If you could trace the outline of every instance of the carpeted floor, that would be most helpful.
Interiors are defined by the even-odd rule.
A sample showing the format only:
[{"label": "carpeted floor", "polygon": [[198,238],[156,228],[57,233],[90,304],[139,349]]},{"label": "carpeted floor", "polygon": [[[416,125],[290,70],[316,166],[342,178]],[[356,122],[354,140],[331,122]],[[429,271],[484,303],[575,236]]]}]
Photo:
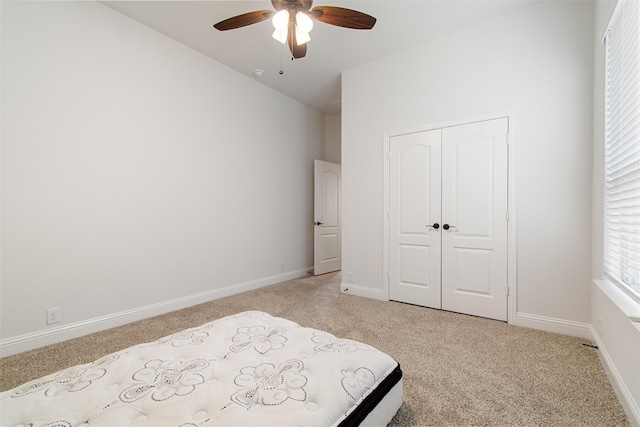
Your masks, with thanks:
[{"label": "carpeted floor", "polygon": [[0,390],[4,391],[31,380],[80,363],[86,363],[112,352],[143,342],[151,341],[189,327],[193,327],[224,316],[247,310],[259,310],[294,321],[302,325],[327,331],[337,336],[365,342],[393,356],[400,364],[404,373],[404,403],[390,425],[397,426],[457,425],[530,426],[628,426],[628,421],[600,364],[595,349],[583,345],[587,340],[509,325],[501,322],[394,302],[385,302],[343,294],[339,290],[340,274],[332,274],[294,280],[225,298],[20,354],[0,359]]}]

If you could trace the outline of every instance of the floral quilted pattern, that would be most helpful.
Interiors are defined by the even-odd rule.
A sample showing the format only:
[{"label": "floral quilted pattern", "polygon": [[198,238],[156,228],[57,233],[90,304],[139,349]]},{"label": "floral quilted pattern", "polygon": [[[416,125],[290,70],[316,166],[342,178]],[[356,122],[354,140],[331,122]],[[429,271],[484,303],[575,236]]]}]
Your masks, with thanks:
[{"label": "floral quilted pattern", "polygon": [[43,391],[46,396],[50,397],[66,392],[78,392],[90,386],[92,382],[104,376],[107,371],[104,367],[120,357],[117,355],[109,355],[87,365],[81,365],[64,370],[48,377],[28,383],[13,390],[11,397],[19,397],[38,392]]},{"label": "floral quilted pattern", "polygon": [[290,360],[277,367],[270,363],[264,363],[255,367],[251,366],[242,368],[239,375],[235,378],[234,383],[240,387],[239,391],[232,395],[232,401],[248,409],[254,405],[271,406],[283,404],[289,399],[302,402],[306,400],[306,392],[303,387],[307,384],[308,379],[300,373],[304,367],[303,361],[295,360]]},{"label": "floral quilted pattern", "polygon": [[204,383],[204,376],[196,372],[203,370],[209,366],[209,362],[202,360],[196,360],[185,362],[166,360],[164,361],[155,359],[146,363],[144,368],[134,373],[133,378],[135,384],[129,387],[120,394],[120,399],[124,402],[132,402],[149,395],[153,401],[162,401],[170,398],[174,396],[184,396],[194,391],[197,386]]},{"label": "floral quilted pattern", "polygon": [[203,331],[195,329],[197,330],[188,330],[182,331],[172,335],[159,339],[154,345],[170,345],[176,347],[188,346],[195,345],[199,345],[203,343],[207,338],[209,334]]},{"label": "floral quilted pattern", "polygon": [[320,352],[332,352],[347,353],[359,351],[369,351],[370,347],[361,343],[352,340],[336,338],[336,337],[328,333],[322,332],[316,332],[310,340],[317,344],[314,348],[315,351]]},{"label": "floral quilted pattern", "polygon": [[342,370],[343,377],[341,383],[346,393],[355,401],[359,400],[362,397],[373,387],[376,381],[375,374],[369,369],[361,367],[354,371]]},{"label": "floral quilted pattern", "polygon": [[283,334],[287,331],[285,328],[276,326],[268,328],[260,325],[239,328],[233,338],[234,343],[230,346],[230,350],[234,352],[240,352],[251,347],[260,354],[264,354],[271,350],[277,350],[283,348],[287,339]]}]

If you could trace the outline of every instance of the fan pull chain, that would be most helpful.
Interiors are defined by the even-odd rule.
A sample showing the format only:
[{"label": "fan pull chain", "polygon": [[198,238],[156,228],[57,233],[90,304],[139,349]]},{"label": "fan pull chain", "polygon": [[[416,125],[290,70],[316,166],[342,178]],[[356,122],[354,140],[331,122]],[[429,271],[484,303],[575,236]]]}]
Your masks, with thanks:
[{"label": "fan pull chain", "polygon": [[280,63],[279,74],[282,75],[284,74],[283,66],[283,62],[282,58],[283,54],[283,49],[281,46],[280,51],[279,59]]}]

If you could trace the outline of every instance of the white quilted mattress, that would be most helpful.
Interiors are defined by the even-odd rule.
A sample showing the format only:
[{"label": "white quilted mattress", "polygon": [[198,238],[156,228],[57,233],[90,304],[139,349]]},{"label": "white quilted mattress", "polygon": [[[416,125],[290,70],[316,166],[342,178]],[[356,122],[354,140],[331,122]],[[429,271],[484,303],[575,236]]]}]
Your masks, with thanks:
[{"label": "white quilted mattress", "polygon": [[2,426],[158,426],[313,426],[356,425],[378,404],[392,388],[394,397],[385,410],[372,411],[384,414],[382,419],[367,419],[364,424],[386,425],[401,404],[401,372],[397,363],[391,357],[368,345],[336,337],[326,332],[302,327],[296,323],[261,312],[251,311],[227,317],[148,343],[135,346],[106,356],[89,364],[76,366],[36,380],[0,394],[0,420]]}]

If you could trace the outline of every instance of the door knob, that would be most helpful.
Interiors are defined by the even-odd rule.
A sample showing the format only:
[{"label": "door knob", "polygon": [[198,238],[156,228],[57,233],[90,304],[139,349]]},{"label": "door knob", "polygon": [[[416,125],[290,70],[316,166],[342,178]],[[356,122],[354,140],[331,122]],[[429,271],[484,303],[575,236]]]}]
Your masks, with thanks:
[{"label": "door knob", "polygon": [[425,227],[430,227],[436,229],[437,229],[441,226],[437,223],[432,224],[434,225],[428,225]]},{"label": "door knob", "polygon": [[444,230],[448,230],[450,228],[455,228],[457,227],[448,224],[444,224],[443,227]]},{"label": "door knob", "polygon": [[323,223],[318,221],[313,223],[315,224],[313,225],[322,225]]}]

